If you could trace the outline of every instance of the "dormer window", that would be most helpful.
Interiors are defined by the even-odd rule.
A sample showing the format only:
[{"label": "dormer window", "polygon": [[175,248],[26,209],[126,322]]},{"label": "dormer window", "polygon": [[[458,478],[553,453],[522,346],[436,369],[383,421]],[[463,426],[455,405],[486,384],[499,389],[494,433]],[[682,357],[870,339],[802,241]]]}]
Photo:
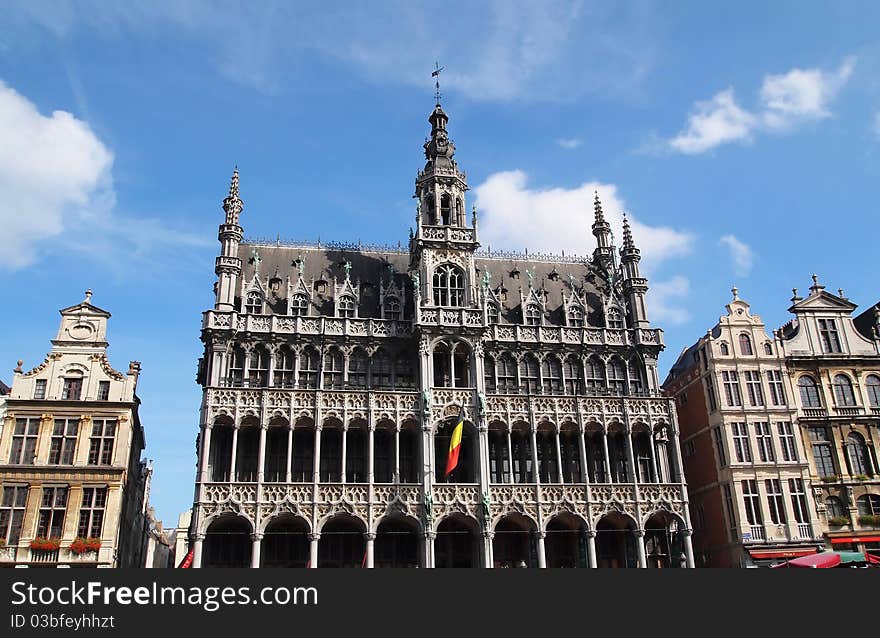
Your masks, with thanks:
[{"label": "dormer window", "polygon": [[247,294],[245,308],[245,312],[248,314],[262,314],[263,308],[263,298],[261,293],[257,292],[251,292]]},{"label": "dormer window", "polygon": [[110,380],[101,380],[99,382],[97,394],[97,400],[102,401],[106,401],[109,399],[110,387]]},{"label": "dormer window", "polygon": [[579,306],[571,306],[568,310],[567,319],[568,317],[568,325],[571,327],[584,327],[584,314],[582,308]]},{"label": "dormer window", "polygon": [[838,353],[842,352],[841,344],[838,333],[835,321],[832,319],[819,319],[818,323],[823,352],[826,353]]},{"label": "dormer window", "polygon": [[489,324],[495,324],[499,323],[500,313],[498,305],[494,303],[489,303],[487,306],[487,319]]},{"label": "dormer window", "polygon": [[765,341],[764,346],[764,351],[766,355],[772,355],[772,347],[770,343]]},{"label": "dormer window", "polygon": [[462,305],[464,300],[464,272],[456,266],[448,263],[439,265],[434,273],[433,282],[434,305],[439,306],[449,306],[458,307]]},{"label": "dormer window", "polygon": [[337,302],[337,313],[339,317],[346,317],[351,318],[355,316],[355,302],[354,298],[348,295],[342,295]]},{"label": "dormer window", "polygon": [[63,379],[62,394],[61,400],[79,400],[81,396],[83,381],[82,376],[78,377],[66,377]]},{"label": "dormer window", "polygon": [[748,334],[743,333],[739,335],[739,344],[741,355],[745,356],[749,356],[753,355],[752,343],[750,338]]},{"label": "dormer window", "polygon": [[624,329],[624,324],[623,315],[620,309],[616,307],[612,307],[608,312],[608,328],[613,329]]},{"label": "dormer window", "polygon": [[305,295],[300,293],[293,295],[291,300],[290,315],[297,316],[306,316],[308,313],[309,298]]},{"label": "dormer window", "polygon": [[537,305],[533,304],[526,305],[524,316],[526,326],[537,326],[541,325],[541,310]]},{"label": "dormer window", "polygon": [[396,296],[386,297],[384,304],[384,318],[397,321],[401,319],[401,305],[399,300]]},{"label": "dormer window", "polygon": [[45,399],[46,395],[47,379],[37,379],[35,382],[34,399]]},{"label": "dormer window", "polygon": [[719,346],[721,355],[726,356],[730,355],[729,354],[729,348],[727,343],[725,342],[721,342]]}]

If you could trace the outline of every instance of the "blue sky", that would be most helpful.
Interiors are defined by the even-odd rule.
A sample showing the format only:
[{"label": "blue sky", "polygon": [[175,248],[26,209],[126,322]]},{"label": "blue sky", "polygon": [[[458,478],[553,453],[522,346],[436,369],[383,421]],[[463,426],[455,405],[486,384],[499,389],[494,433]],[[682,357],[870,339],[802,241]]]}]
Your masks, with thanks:
[{"label": "blue sky", "polygon": [[811,272],[864,307],[880,299],[873,277],[880,173],[880,8],[874,3],[743,3],[427,2],[340,3],[330,11],[316,3],[183,1],[143,3],[3,1],[0,37],[0,237],[0,267],[7,310],[0,317],[0,378],[8,382],[17,358],[27,367],[40,363],[57,328],[58,309],[80,301],[86,287],[94,290],[93,302],[112,312],[110,360],[120,370],[133,358],[144,364],[139,389],[150,458],[155,459],[154,505],[168,525],[192,502],[199,392],[195,378],[201,312],[211,306],[217,224],[233,164],[240,166],[246,236],[404,241],[415,210],[411,196],[433,99],[430,72],[435,59],[445,66],[442,91],[459,160],[481,213],[481,240],[493,247],[589,253],[592,191],[597,187],[615,224],[624,208],[631,216],[651,285],[649,314],[666,332],[665,373],[679,351],[717,322],[734,284],[772,328],[785,323],[792,286],[807,290]]}]

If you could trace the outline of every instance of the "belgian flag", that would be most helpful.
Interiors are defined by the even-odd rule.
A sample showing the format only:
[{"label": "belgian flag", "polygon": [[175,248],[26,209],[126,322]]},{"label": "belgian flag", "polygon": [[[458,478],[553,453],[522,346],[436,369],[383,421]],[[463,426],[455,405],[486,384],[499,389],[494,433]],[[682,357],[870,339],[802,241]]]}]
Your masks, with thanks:
[{"label": "belgian flag", "polygon": [[462,405],[454,427],[451,436],[446,468],[444,477],[448,477],[451,472],[457,468],[462,438],[464,418],[465,418],[463,405]]}]

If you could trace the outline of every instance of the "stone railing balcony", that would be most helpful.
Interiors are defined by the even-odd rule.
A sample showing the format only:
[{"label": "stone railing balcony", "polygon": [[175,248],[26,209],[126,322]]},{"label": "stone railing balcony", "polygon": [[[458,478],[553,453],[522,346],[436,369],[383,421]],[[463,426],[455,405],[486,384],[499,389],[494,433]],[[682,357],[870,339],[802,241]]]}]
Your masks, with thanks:
[{"label": "stone railing balcony", "polygon": [[326,335],[376,337],[409,337],[412,333],[412,325],[410,321],[401,321],[372,318],[349,318],[240,314],[236,312],[222,312],[210,310],[203,313],[202,329],[233,330],[240,332],[275,334]]},{"label": "stone railing balcony", "polygon": [[60,549],[50,550],[42,550],[30,549],[31,557],[31,562],[38,563],[58,563]]},{"label": "stone railing balcony", "polygon": [[473,228],[451,226],[443,225],[439,226],[431,225],[421,225],[419,231],[419,239],[450,242],[466,242],[471,243],[476,241],[476,234]]},{"label": "stone railing balcony", "polygon": [[864,414],[864,408],[855,406],[847,406],[845,407],[839,406],[834,408],[834,412],[839,416],[859,416]]},{"label": "stone railing balcony", "polygon": [[803,416],[807,418],[822,418],[827,416],[827,410],[824,408],[803,408]]},{"label": "stone railing balcony", "polygon": [[526,326],[514,324],[491,324],[489,338],[501,342],[519,342],[555,344],[629,346],[639,344],[663,346],[662,329],[614,329],[586,327],[540,326]]},{"label": "stone railing balcony", "polygon": [[482,309],[466,308],[428,307],[421,309],[418,324],[423,325],[452,326],[479,327],[483,327],[483,313]]}]

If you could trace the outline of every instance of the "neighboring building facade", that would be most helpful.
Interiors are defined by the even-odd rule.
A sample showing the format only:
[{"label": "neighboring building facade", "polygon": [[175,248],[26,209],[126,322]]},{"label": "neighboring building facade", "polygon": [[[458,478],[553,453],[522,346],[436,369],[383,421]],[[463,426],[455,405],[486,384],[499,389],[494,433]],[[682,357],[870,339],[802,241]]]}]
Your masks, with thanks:
[{"label": "neighboring building facade", "polygon": [[[238,172],[223,205],[227,218],[220,227],[215,308],[204,313],[199,381],[203,388],[199,464],[191,529],[195,566],[427,567],[692,566],[689,519],[672,401],[661,397],[656,369],[663,331],[650,327],[645,302],[647,281],[639,275],[639,252],[625,221],[620,261],[597,196],[593,229],[597,244],[591,258],[479,253],[476,211],[467,216],[466,177],[455,162],[444,110],[438,104],[430,116],[431,138],[425,144],[426,165],[415,178],[416,227],[406,248],[242,241]],[[461,409],[465,420],[459,465],[448,477],[444,473],[453,425]]]},{"label": "neighboring building facade", "polygon": [[880,556],[880,467],[877,455],[880,433],[880,310],[874,306],[854,319],[851,315],[857,306],[845,297],[841,289],[837,295],[828,293],[815,275],[807,298],[799,297],[795,289],[790,310],[796,317],[779,330],[779,342],[795,387],[798,416],[811,468],[813,491],[820,513],[821,530],[832,549],[870,551]]},{"label": "neighboring building facade", "polygon": [[729,567],[765,565],[815,552],[822,541],[810,486],[810,472],[797,423],[797,406],[782,351],[765,330],[765,325],[733,288],[733,300],[726,305],[727,314],[697,342],[682,352],[662,386],[666,394],[676,400],[694,532],[694,548],[699,566]]},{"label": "neighboring building facade", "polygon": [[61,310],[60,328],[45,361],[28,372],[22,371],[22,360],[15,369],[0,444],[0,566],[33,567],[75,566],[80,567],[122,567],[142,565],[143,507],[146,473],[140,458],[144,445],[144,434],[138,415],[139,400],[135,392],[141,364],[132,360],[127,375],[114,370],[108,362],[106,332],[109,313],[91,304],[91,290],[82,303]]}]

